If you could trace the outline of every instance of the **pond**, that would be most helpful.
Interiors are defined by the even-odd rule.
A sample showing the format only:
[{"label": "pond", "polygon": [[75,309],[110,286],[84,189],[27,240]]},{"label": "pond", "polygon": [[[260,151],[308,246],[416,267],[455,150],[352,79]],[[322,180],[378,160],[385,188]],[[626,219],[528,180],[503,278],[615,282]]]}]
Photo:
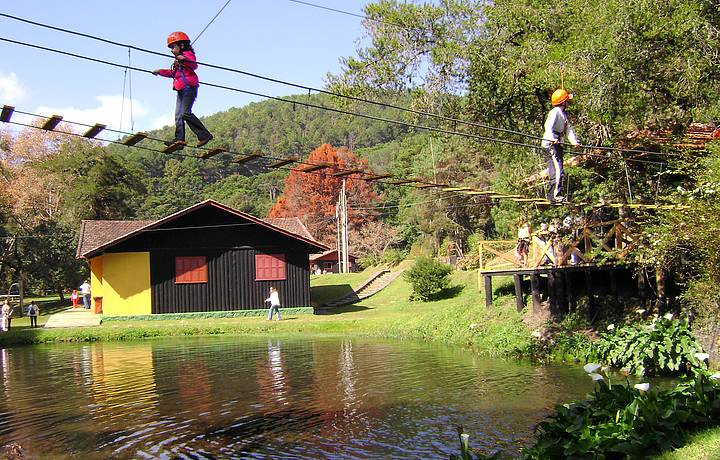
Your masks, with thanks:
[{"label": "pond", "polygon": [[532,442],[534,427],[556,404],[583,397],[593,386],[580,366],[537,366],[522,362],[483,358],[456,348],[414,342],[331,338],[310,339],[206,337],[136,342],[23,347],[0,350],[3,394],[0,400],[0,444],[19,443],[30,458],[176,458],[199,459],[236,458],[445,458],[458,451],[455,426],[462,423],[471,437],[471,445],[489,453],[499,448],[511,455]]}]

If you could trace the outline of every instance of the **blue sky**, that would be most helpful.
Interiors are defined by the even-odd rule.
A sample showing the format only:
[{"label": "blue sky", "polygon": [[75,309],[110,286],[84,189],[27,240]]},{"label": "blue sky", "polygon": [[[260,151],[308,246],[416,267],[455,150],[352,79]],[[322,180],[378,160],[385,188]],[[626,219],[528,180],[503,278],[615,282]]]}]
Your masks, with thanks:
[{"label": "blue sky", "polygon": [[[227,7],[194,44],[199,61],[224,66],[317,88],[324,87],[326,73],[339,73],[341,57],[354,55],[357,43],[364,35],[360,18],[299,4],[288,0],[231,0]],[[165,39],[171,31],[182,30],[194,39],[228,0],[185,1],[125,0],[102,2],[86,0],[44,1],[3,1],[0,12],[11,15],[167,54],[166,58],[136,51],[114,46],[0,17],[0,37],[62,50],[81,55],[150,70],[168,67],[172,60]],[[46,115],[59,114],[69,121],[91,124],[103,123],[114,129],[131,130],[129,85],[124,69],[0,41],[0,105],[13,105],[18,110]],[[150,130],[172,123],[175,101],[170,79],[141,72],[131,72],[132,94],[132,131]],[[303,93],[301,90],[223,71],[201,67],[198,71],[200,80],[276,96]],[[202,85],[193,111],[201,117],[264,99]],[[359,14],[368,0],[315,0],[310,3]]]}]

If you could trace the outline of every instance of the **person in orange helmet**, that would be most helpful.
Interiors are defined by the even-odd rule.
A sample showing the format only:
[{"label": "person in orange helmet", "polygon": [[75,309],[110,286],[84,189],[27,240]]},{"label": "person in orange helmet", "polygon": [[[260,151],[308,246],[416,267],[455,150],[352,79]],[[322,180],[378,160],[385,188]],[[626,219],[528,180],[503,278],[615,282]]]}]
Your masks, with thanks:
[{"label": "person in orange helmet", "polygon": [[175,120],[175,141],[166,141],[165,145],[170,145],[174,142],[180,141],[185,142],[185,122],[198,138],[197,146],[200,147],[208,143],[213,137],[203,124],[192,112],[192,108],[198,93],[199,79],[195,72],[198,66],[196,57],[187,33],[177,31],[170,34],[167,39],[167,44],[175,58],[170,69],[155,69],[152,74],[173,78],[173,88],[177,93]]},{"label": "person in orange helmet", "polygon": [[549,181],[547,197],[550,202],[563,202],[567,199],[561,194],[563,178],[563,148],[562,143],[566,137],[576,147],[580,145],[576,135],[571,125],[565,112],[568,102],[574,97],[564,89],[557,89],[552,95],[551,100],[553,107],[548,114],[544,126],[544,133],[541,145],[545,149],[548,159],[548,165]]}]

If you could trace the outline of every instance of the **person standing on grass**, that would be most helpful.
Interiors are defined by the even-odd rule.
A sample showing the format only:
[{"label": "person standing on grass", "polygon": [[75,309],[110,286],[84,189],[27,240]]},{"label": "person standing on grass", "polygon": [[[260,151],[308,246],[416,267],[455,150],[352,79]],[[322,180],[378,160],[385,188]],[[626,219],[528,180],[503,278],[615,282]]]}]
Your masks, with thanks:
[{"label": "person standing on grass", "polygon": [[88,280],[85,280],[81,286],[79,287],[82,298],[83,305],[85,309],[90,309],[91,301],[91,287]]},{"label": "person standing on grass", "polygon": [[31,328],[33,328],[37,327],[37,320],[39,312],[39,308],[37,304],[33,301],[28,305],[27,310],[27,315],[30,319]]},{"label": "person standing on grass", "polygon": [[9,320],[12,310],[6,298],[0,310],[0,329],[3,331],[8,331],[9,327]]},{"label": "person standing on grass", "polygon": [[270,303],[270,307],[268,313],[268,320],[272,320],[273,312],[275,312],[277,316],[276,319],[277,321],[281,320],[280,311],[279,312],[280,304],[279,295],[277,290],[274,286],[270,287],[270,292],[269,297],[264,301]]}]

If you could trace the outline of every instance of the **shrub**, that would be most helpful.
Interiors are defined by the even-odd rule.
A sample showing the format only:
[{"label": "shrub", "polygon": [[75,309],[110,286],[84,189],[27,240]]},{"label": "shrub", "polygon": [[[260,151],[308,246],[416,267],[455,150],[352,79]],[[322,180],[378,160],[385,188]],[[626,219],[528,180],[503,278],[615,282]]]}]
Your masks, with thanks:
[{"label": "shrub", "polygon": [[420,257],[410,269],[405,272],[404,277],[412,286],[412,291],[410,295],[410,300],[427,301],[433,298],[449,287],[450,282],[449,275],[452,271],[451,267],[432,258],[426,257]]},{"label": "shrub", "polygon": [[666,315],[644,324],[634,324],[612,329],[600,335],[600,339],[594,343],[586,357],[590,360],[596,360],[613,367],[626,368],[632,373],[640,375],[662,375],[685,374],[689,373],[693,367],[701,364],[694,355],[703,349],[692,333],[687,320],[678,321],[672,319],[672,315]]},{"label": "shrub", "polygon": [[638,384],[632,388],[628,385],[612,385],[597,373],[588,374],[599,383],[586,401],[557,406],[553,415],[538,425],[539,434],[535,445],[524,451],[524,459],[573,458],[602,459],[607,458],[645,458],[649,455],[681,445],[685,440],[688,432],[712,424],[720,415],[720,373],[711,376],[706,370],[695,371],[694,378],[669,390],[659,391],[650,390],[648,383]]},{"label": "shrub", "polygon": [[394,266],[397,265],[405,259],[405,254],[401,251],[397,249],[392,249],[392,248],[384,251],[380,259],[382,263],[384,263],[390,266]]}]

